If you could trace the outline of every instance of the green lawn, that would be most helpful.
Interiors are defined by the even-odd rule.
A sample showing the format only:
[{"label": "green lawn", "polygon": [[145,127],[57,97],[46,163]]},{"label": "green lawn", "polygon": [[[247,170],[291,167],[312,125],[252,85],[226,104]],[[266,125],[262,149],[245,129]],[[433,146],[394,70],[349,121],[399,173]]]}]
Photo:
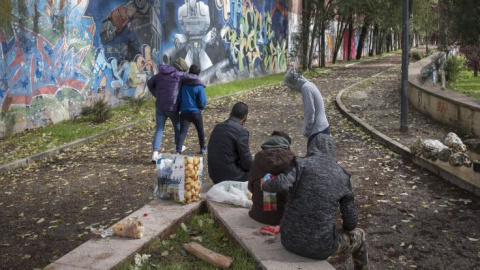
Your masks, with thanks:
[{"label": "green lawn", "polygon": [[462,93],[468,96],[473,98],[480,99],[480,76],[475,77],[474,75],[473,77],[473,71],[464,70],[466,71],[461,71],[460,75],[454,83],[450,83],[449,85],[449,89]]},{"label": "green lawn", "polygon": [[138,253],[137,257],[143,255],[144,259],[148,257],[143,263],[135,263],[135,260],[131,260],[118,267],[117,270],[154,270],[158,269],[167,270],[195,269],[210,270],[219,269],[199,259],[185,251],[183,244],[191,242],[196,242],[213,251],[233,258],[233,264],[227,269],[242,270],[255,270],[260,268],[250,255],[239,245],[231,240],[218,226],[211,217],[209,213],[205,213],[193,217],[190,223],[179,227],[174,233],[165,239],[154,238],[146,248]]}]

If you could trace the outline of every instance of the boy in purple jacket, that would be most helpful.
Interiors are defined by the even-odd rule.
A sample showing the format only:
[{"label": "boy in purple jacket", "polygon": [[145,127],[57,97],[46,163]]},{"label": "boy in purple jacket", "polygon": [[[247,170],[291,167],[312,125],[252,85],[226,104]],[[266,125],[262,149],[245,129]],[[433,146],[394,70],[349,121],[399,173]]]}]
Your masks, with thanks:
[{"label": "boy in purple jacket", "polygon": [[[183,83],[181,88],[179,105],[180,103],[180,134],[178,143],[176,146],[176,153],[181,153],[183,145],[189,129],[190,123],[193,123],[197,131],[200,148],[199,154],[205,154],[207,151],[205,145],[205,140],[203,124],[203,118],[201,112],[206,106],[206,98],[205,87],[199,79],[193,83]],[[198,74],[200,73],[200,68],[196,65],[190,65],[189,73],[192,77],[190,78],[198,78]]]},{"label": "boy in purple jacket", "polygon": [[147,81],[147,85],[151,93],[156,99],[156,128],[153,140],[153,150],[152,161],[155,162],[160,156],[159,150],[160,152],[164,128],[167,118],[169,118],[173,124],[175,136],[175,143],[177,146],[179,139],[180,127],[178,101],[179,88],[182,83],[193,84],[202,83],[197,77],[193,77],[186,73],[188,66],[183,58],[179,57],[173,64],[173,66],[160,64],[158,73]]}]

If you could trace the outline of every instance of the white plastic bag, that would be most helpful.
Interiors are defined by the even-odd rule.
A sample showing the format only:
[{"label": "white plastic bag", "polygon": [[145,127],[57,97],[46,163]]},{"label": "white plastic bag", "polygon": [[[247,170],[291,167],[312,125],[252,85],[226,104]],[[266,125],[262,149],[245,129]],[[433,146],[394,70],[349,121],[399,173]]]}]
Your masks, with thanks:
[{"label": "white plastic bag", "polygon": [[248,199],[247,195],[248,191],[248,181],[244,182],[232,181],[224,181],[214,185],[207,193],[207,198],[213,201],[223,203],[227,203],[244,207],[251,208],[252,204],[252,201]]},{"label": "white plastic bag", "polygon": [[188,203],[198,201],[201,190],[203,171],[203,157],[179,155],[180,154],[173,155],[162,155],[157,161],[157,184],[154,191],[154,196],[164,199],[172,199],[181,203]]}]

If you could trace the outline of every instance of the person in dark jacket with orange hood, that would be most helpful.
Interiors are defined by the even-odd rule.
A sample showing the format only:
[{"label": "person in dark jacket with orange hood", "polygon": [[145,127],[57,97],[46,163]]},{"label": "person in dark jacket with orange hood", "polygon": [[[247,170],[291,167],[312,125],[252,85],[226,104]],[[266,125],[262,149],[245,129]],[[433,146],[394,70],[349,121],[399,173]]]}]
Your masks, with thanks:
[{"label": "person in dark jacket with orange hood", "polygon": [[287,133],[280,131],[274,131],[265,141],[261,146],[262,150],[256,154],[251,168],[249,172],[249,177],[248,188],[253,194],[252,198],[253,204],[252,208],[249,212],[249,216],[253,219],[264,224],[275,225],[279,225],[284,213],[286,201],[286,195],[281,193],[276,193],[276,209],[265,209],[263,192],[260,187],[260,180],[268,173],[275,175],[280,174],[288,168],[295,156],[293,152],[290,149],[291,139]]}]

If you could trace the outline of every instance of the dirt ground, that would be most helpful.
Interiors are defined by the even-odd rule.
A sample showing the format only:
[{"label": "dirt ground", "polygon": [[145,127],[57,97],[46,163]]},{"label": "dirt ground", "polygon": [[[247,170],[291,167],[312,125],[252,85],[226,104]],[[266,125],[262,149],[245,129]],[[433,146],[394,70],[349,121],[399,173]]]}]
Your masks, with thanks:
[{"label": "dirt ground", "polygon": [[[383,128],[386,134],[407,141],[420,136],[442,137],[448,131],[410,110],[411,127],[407,137],[397,132],[399,123],[398,95],[400,54],[343,68],[332,68],[330,72],[314,79],[326,101],[327,115],[336,144],[338,161],[352,173],[352,179],[359,216],[359,226],[367,232],[371,269],[480,269],[480,199],[403,159],[377,143],[339,113],[334,104],[335,95],[342,89],[382,71],[393,69],[373,79],[375,83],[360,84],[345,102],[347,106],[363,115],[370,124]],[[153,199],[152,194],[155,182],[155,166],[150,162],[151,144],[154,126],[153,122],[135,129],[103,139],[92,144],[66,151],[48,160],[10,171],[0,176],[0,269],[27,269],[42,268],[91,238],[88,227],[110,226]],[[250,148],[253,154],[258,151],[263,140],[275,129],[288,132],[293,138],[292,150],[301,156],[306,154],[306,140],[300,133],[303,119],[301,95],[282,86],[274,86],[210,102],[204,113],[205,130],[207,137],[215,124],[226,119],[233,103],[244,100],[249,106],[249,117],[246,125],[250,132]],[[164,152],[173,152],[173,132],[169,124],[164,135]],[[331,263],[338,269],[353,269],[350,258],[331,258]],[[199,148],[193,126],[187,140],[188,151],[196,152]],[[204,181],[205,188],[212,184],[208,177]]]}]

